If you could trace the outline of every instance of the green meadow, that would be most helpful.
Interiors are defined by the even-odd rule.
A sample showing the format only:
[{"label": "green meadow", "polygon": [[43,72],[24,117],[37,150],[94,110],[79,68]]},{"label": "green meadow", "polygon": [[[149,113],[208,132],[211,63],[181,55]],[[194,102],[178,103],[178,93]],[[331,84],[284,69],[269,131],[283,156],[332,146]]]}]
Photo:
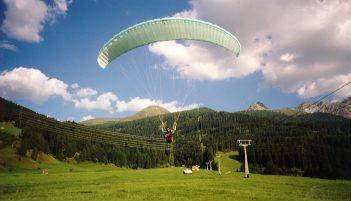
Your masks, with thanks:
[{"label": "green meadow", "polygon": [[[63,200],[85,201],[94,200],[98,201],[129,200],[133,201],[144,200],[234,200],[240,201],[249,200],[343,200],[350,200],[351,181],[343,180],[326,180],[322,179],[284,176],[263,175],[251,174],[251,179],[244,179],[242,173],[236,172],[219,175],[214,171],[201,170],[190,175],[182,175],[183,168],[142,169],[138,170],[119,168],[112,165],[106,165],[90,163],[69,164],[65,162],[59,162],[55,164],[39,164],[40,169],[16,169],[11,172],[7,171],[0,172],[0,201],[15,200],[37,201],[52,200]],[[43,175],[41,169],[48,169],[49,175]]]}]

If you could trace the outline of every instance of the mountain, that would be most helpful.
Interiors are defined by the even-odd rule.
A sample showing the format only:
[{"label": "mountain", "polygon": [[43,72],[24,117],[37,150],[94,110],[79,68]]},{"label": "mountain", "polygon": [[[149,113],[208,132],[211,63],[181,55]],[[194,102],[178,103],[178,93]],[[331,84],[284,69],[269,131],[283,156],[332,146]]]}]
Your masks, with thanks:
[{"label": "mountain", "polygon": [[260,102],[256,102],[256,103],[250,105],[250,108],[249,106],[248,111],[257,111],[268,110],[268,109],[264,104]]},{"label": "mountain", "polygon": [[253,104],[251,104],[247,111],[251,112],[260,111],[266,111],[277,112],[282,113],[286,115],[295,115],[302,112],[305,113],[316,113],[314,112],[326,113],[340,116],[351,119],[351,97],[348,97],[348,98],[342,101],[329,103],[327,102],[319,102],[314,104],[308,102],[302,103],[298,106],[295,108],[290,108],[272,109],[268,109],[263,103],[259,102],[257,102]]},{"label": "mountain", "polygon": [[351,97],[348,97],[348,98],[342,101],[338,102],[327,103],[325,102],[320,102],[315,104],[311,103],[303,103],[299,105],[296,109],[303,112],[312,113],[319,112],[332,114],[341,116],[351,119]]},{"label": "mountain", "polygon": [[[268,115],[274,113],[278,113],[286,115],[294,115],[298,112],[296,109],[292,109],[287,107],[274,109],[270,109],[261,102],[257,102],[250,105],[250,107],[244,112],[247,112],[251,114],[255,114],[259,113],[261,115],[263,114]],[[260,112],[263,111],[264,113]]]},{"label": "mountain", "polygon": [[123,118],[97,118],[84,121],[80,122],[81,124],[86,125],[92,126],[96,125],[107,124],[111,124],[120,122],[124,122],[136,120],[148,117],[151,117],[159,115],[171,113],[168,110],[162,107],[158,106],[149,106],[131,116]]},{"label": "mountain", "polygon": [[120,118],[93,118],[95,119],[91,119],[79,122],[81,124],[89,126],[104,124],[111,123],[119,122],[122,119]]},{"label": "mountain", "polygon": [[[92,161],[102,163],[113,163],[119,167],[140,168],[165,167],[171,163],[177,166],[199,164],[204,168],[209,160],[213,160],[218,151],[238,150],[237,139],[252,139],[253,143],[247,154],[251,164],[252,172],[267,174],[301,175],[311,177],[350,179],[349,163],[350,137],[351,119],[326,113],[317,112],[312,114],[295,115],[285,121],[280,121],[288,116],[271,110],[256,111],[228,112],[222,111],[218,112],[207,108],[200,108],[181,112],[174,141],[174,157],[172,161],[165,153],[165,143],[160,130],[160,121],[157,117],[145,118],[108,125],[104,124],[91,128],[72,122],[61,122],[6,100],[0,97],[0,122],[5,122],[0,125],[0,131],[4,130],[8,133],[8,128],[16,127],[21,130],[20,141],[17,150],[6,150],[0,153],[0,158],[9,154],[17,162],[21,162],[14,153],[18,153],[22,156],[31,154],[32,159],[40,159],[40,152],[52,154],[52,156],[60,160],[74,157],[78,161]],[[13,147],[13,135],[0,135],[0,149],[5,146]],[[151,115],[162,110],[152,107],[138,113],[142,116]],[[174,116],[168,113],[165,118],[169,123],[173,123]],[[6,162],[6,169],[9,159],[3,158],[0,166]],[[243,159],[243,152],[240,148],[238,159]],[[139,118],[138,114],[131,116]]]},{"label": "mountain", "polygon": [[140,119],[142,118],[151,117],[159,115],[171,113],[168,110],[162,107],[158,106],[150,106],[138,112],[130,117],[124,119],[133,120]]}]

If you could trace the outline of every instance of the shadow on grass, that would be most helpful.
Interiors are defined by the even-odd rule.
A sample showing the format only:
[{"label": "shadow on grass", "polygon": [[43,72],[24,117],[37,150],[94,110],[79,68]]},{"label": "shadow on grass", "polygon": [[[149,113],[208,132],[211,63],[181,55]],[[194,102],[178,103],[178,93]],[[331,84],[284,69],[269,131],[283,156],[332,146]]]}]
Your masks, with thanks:
[{"label": "shadow on grass", "polygon": [[233,154],[228,157],[231,159],[236,160],[240,162],[242,162],[242,160],[239,155],[235,154]]}]

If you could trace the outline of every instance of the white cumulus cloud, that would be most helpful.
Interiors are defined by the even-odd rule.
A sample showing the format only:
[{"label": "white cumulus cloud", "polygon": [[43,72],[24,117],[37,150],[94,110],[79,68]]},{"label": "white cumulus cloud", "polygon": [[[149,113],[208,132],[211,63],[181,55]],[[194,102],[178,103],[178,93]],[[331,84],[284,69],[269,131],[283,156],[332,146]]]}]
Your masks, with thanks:
[{"label": "white cumulus cloud", "polygon": [[56,13],[63,14],[65,14],[66,13],[68,9],[68,5],[72,3],[74,1],[72,0],[67,1],[65,0],[54,0],[54,4],[55,3],[53,8],[54,8]]},{"label": "white cumulus cloud", "polygon": [[10,71],[3,71],[0,75],[0,92],[1,96],[13,99],[24,99],[39,103],[42,103],[47,100],[51,97],[56,96],[62,97],[66,101],[71,101],[71,94],[67,92],[68,85],[62,81],[55,78],[49,78],[38,69],[22,67],[18,67]]},{"label": "white cumulus cloud", "polygon": [[17,99],[28,100],[35,103],[40,104],[51,98],[58,97],[62,98],[66,103],[73,103],[75,108],[91,111],[94,110],[99,110],[106,111],[110,113],[123,112],[138,111],[152,105],[157,105],[165,108],[172,112],[191,109],[199,107],[199,104],[195,104],[185,105],[177,101],[165,102],[161,100],[151,99],[136,97],[128,101],[118,99],[118,97],[112,92],[108,92],[99,94],[96,90],[88,87],[84,88],[75,83],[69,85],[62,81],[56,78],[51,78],[47,76],[39,70],[34,68],[18,67],[10,71],[3,71],[0,75],[0,96],[11,99]]},{"label": "white cumulus cloud", "polygon": [[[285,92],[296,93],[302,97],[316,96],[325,92],[326,82],[330,80],[328,89],[336,89],[341,82],[332,81],[351,74],[351,46],[349,42],[351,38],[351,5],[350,1],[333,0],[329,1],[291,1],[269,0],[265,1],[257,0],[252,1],[240,0],[231,1],[227,0],[220,1],[216,0],[189,0],[191,9],[176,13],[175,16],[190,17],[196,18],[211,22],[223,27],[235,35],[239,40],[242,46],[242,51],[238,59],[219,51],[216,47],[202,43],[188,42],[184,44],[173,42],[167,42],[157,43],[149,46],[150,51],[164,57],[165,63],[178,71],[181,77],[185,78],[207,80],[220,80],[245,76],[258,71],[262,73],[265,84],[278,87]],[[307,90],[313,82],[315,86],[313,90]]]},{"label": "white cumulus cloud", "polygon": [[109,112],[112,113],[114,112],[113,103],[117,100],[117,96],[113,93],[112,92],[108,92],[100,95],[94,100],[90,98],[84,98],[76,100],[74,100],[75,107],[78,108],[90,110],[104,110]]},{"label": "white cumulus cloud", "polygon": [[69,86],[73,89],[75,89],[79,88],[79,87],[78,83],[74,83]]},{"label": "white cumulus cloud", "polygon": [[96,118],[95,117],[91,115],[87,115],[87,116],[82,117],[81,121],[85,121],[88,120]]},{"label": "white cumulus cloud", "polygon": [[187,105],[185,106],[177,101],[165,102],[161,100],[148,99],[146,98],[134,97],[136,98],[133,98],[129,101],[118,100],[116,104],[117,110],[117,112],[126,112],[130,111],[134,112],[139,111],[149,106],[159,106],[164,108],[171,112],[181,111],[186,110],[194,109],[199,107],[199,104],[193,104]]},{"label": "white cumulus cloud", "polygon": [[95,90],[90,88],[81,88],[76,92],[76,96],[80,98],[93,96],[94,95],[98,94],[99,93]]},{"label": "white cumulus cloud", "polygon": [[43,39],[40,34],[43,29],[45,23],[51,21],[55,19],[57,15],[61,15],[66,13],[68,4],[71,3],[64,0],[55,0],[53,7],[51,7],[41,0],[4,0],[6,7],[5,13],[5,18],[2,23],[1,30],[8,36],[12,38],[29,42],[39,42]]},{"label": "white cumulus cloud", "polygon": [[98,93],[96,90],[89,88],[82,88],[76,82],[70,86],[64,82],[56,78],[50,78],[39,70],[34,68],[18,67],[10,71],[3,71],[0,75],[0,96],[2,96],[11,99],[19,99],[28,100],[40,104],[52,97],[60,97],[67,102],[72,102],[76,108],[91,110],[103,110],[113,112],[114,101],[117,101],[117,96],[111,92],[104,93],[94,98]]},{"label": "white cumulus cloud", "polygon": [[293,60],[295,57],[295,55],[294,54],[286,53],[280,56],[280,58],[281,61],[289,62]]},{"label": "white cumulus cloud", "polygon": [[[210,49],[204,44],[200,42],[189,42],[185,44],[178,43],[175,41],[156,42],[148,47],[150,51],[165,58],[165,63],[178,72],[181,78],[203,80],[221,80],[236,77],[241,77],[252,73],[258,70],[260,66],[260,52],[255,50],[251,52],[245,50],[238,59],[229,53],[218,48]],[[232,66],[237,63],[237,67]]]},{"label": "white cumulus cloud", "polygon": [[[307,83],[298,89],[297,88],[297,93],[302,97],[307,98],[316,96],[320,94],[321,93],[327,93],[335,90],[334,86],[341,86],[346,83],[351,81],[351,72],[350,74],[344,75],[340,75],[332,77],[327,79],[325,78],[318,79],[309,83]],[[351,96],[351,86],[349,85],[348,85],[336,93],[336,97],[347,97]]]}]

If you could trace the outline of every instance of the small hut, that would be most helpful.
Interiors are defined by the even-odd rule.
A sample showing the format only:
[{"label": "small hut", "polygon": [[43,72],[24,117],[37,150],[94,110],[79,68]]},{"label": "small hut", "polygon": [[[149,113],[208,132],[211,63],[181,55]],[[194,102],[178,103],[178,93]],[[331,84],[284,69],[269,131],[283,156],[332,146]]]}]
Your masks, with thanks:
[{"label": "small hut", "polygon": [[200,170],[200,166],[199,165],[196,165],[192,166],[191,170],[194,171],[199,171]]}]

